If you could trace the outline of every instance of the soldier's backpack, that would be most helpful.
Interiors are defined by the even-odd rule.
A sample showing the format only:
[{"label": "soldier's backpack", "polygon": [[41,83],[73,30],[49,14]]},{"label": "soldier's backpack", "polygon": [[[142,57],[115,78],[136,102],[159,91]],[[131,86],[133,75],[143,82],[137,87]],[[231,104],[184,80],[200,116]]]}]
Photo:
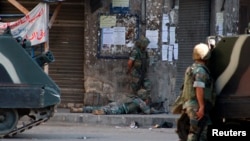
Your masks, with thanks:
[{"label": "soldier's backpack", "polygon": [[193,91],[192,88],[194,87],[190,86],[192,84],[193,80],[194,80],[192,70],[194,69],[190,66],[188,66],[185,72],[184,81],[183,85],[182,85],[180,90],[180,94],[176,99],[173,105],[172,109],[172,113],[175,114],[181,114],[182,112],[182,108],[186,98],[185,97],[184,95],[187,95],[186,93],[184,94],[184,91]]},{"label": "soldier's backpack", "polygon": [[[198,70],[192,66],[188,66],[185,72],[184,83],[180,91],[180,95],[177,98],[173,105],[172,109],[172,113],[175,114],[181,114],[182,112],[182,107],[185,102],[189,99],[196,96],[195,95],[194,89],[195,90],[193,86],[194,76],[194,71]],[[214,86],[212,78],[210,78],[211,84],[210,84],[213,96],[214,99],[215,97],[215,93],[212,91],[214,91],[213,84]],[[209,70],[204,66],[198,66],[196,67],[201,67],[205,69],[208,74],[209,72]]]}]

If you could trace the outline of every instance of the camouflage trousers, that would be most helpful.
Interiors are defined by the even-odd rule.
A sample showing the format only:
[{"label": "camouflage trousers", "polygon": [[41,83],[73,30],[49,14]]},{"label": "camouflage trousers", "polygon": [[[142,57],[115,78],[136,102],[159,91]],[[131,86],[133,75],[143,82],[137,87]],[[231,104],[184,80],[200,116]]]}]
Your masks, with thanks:
[{"label": "camouflage trousers", "polygon": [[204,118],[200,120],[197,120],[197,116],[196,113],[198,109],[198,108],[191,107],[187,107],[185,110],[185,113],[188,115],[190,122],[189,132],[187,137],[187,141],[207,141],[207,134],[208,126],[210,122],[206,117],[205,115]]},{"label": "camouflage trousers", "polygon": [[92,113],[92,111],[97,110],[102,110],[106,113],[104,114],[124,114],[126,113],[124,107],[122,106],[124,105],[116,102],[112,102],[104,106],[89,106],[83,107],[83,112],[86,113]]},{"label": "camouflage trousers", "polygon": [[151,87],[151,83],[149,79],[148,78],[144,78],[141,80],[140,81],[140,76],[138,75],[136,75],[132,73],[130,84],[130,86],[134,93],[136,94],[138,90],[142,88],[146,90],[147,92],[148,97],[150,95]]},{"label": "camouflage trousers", "polygon": [[131,102],[121,103],[113,102],[108,104],[108,105],[97,107],[96,105],[95,107],[91,106],[84,107],[85,110],[82,111],[86,111],[91,112],[94,110],[102,110],[106,113],[104,114],[126,114],[137,113],[141,111],[146,114],[149,114],[150,112],[150,108],[144,101],[139,98],[134,98]]}]

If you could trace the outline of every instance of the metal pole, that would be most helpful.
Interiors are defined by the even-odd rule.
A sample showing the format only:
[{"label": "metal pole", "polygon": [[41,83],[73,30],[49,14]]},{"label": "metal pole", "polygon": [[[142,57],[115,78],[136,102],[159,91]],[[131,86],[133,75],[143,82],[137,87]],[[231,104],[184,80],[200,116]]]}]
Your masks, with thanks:
[{"label": "metal pole", "polygon": [[146,0],[142,0],[141,3],[141,22],[142,24],[146,24]]}]

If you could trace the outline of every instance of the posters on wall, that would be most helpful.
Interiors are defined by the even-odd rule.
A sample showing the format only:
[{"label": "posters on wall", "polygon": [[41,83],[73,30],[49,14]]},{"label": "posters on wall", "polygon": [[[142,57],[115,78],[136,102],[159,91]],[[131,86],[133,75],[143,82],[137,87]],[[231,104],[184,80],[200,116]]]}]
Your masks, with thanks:
[{"label": "posters on wall", "polygon": [[174,62],[172,61],[177,60],[178,60],[178,43],[176,41],[176,27],[170,25],[169,15],[167,14],[163,14],[162,21],[162,53],[162,61]]},{"label": "posters on wall", "polygon": [[218,35],[223,35],[223,13],[222,12],[218,12],[217,14],[216,12],[216,31]]},{"label": "posters on wall", "polygon": [[171,44],[175,44],[176,40],[176,36],[175,31],[176,31],[176,27],[170,27],[169,31],[170,33],[170,39],[169,43]]},{"label": "posters on wall", "polygon": [[115,7],[129,7],[129,0],[112,0],[112,6]]},{"label": "posters on wall", "polygon": [[134,41],[138,38],[138,16],[136,15],[124,14],[100,14],[99,21],[98,48],[97,56],[100,58],[109,58],[113,59],[118,58],[127,58],[129,53],[131,49],[134,45]]},{"label": "posters on wall", "polygon": [[102,41],[102,43],[106,45],[110,45],[113,44],[114,41],[113,40],[114,29],[112,28],[103,28],[102,31],[103,36]]},{"label": "posters on wall", "polygon": [[168,27],[169,23],[169,18],[168,14],[163,14],[162,23],[162,41],[163,43],[167,43],[168,41],[168,31],[169,33],[168,29],[169,25]]},{"label": "posters on wall", "polygon": [[112,4],[111,13],[121,13],[125,14],[129,12],[129,0],[112,0]]},{"label": "posters on wall", "polygon": [[103,36],[102,41],[103,44],[110,45],[114,44],[115,45],[125,45],[126,41],[125,43],[125,27],[114,27],[112,28],[103,28],[102,31]]},{"label": "posters on wall", "polygon": [[111,27],[116,26],[116,16],[102,15],[100,17],[100,28]]},{"label": "posters on wall", "polygon": [[150,45],[149,43],[148,48],[158,48],[158,40],[159,30],[146,30],[146,36],[150,41]]},{"label": "posters on wall", "polygon": [[30,11],[27,15],[20,19],[16,21],[10,22],[0,22],[0,29],[4,30],[5,29],[8,27],[12,28],[11,29],[11,32],[14,38],[19,37],[23,37],[21,38],[27,39],[31,41],[31,45],[35,45],[46,42],[48,39],[48,25],[47,27],[48,21],[47,17],[48,13],[48,7],[46,3],[39,3],[35,8]]},{"label": "posters on wall", "polygon": [[164,45],[164,53],[163,51],[162,56],[163,56],[165,57],[161,59],[164,61],[173,62],[173,54],[174,56],[173,51],[173,45]]},{"label": "posters on wall", "polygon": [[175,60],[178,60],[178,52],[179,48],[178,50],[179,47],[177,43],[175,43],[173,47],[174,57]]},{"label": "posters on wall", "polygon": [[169,62],[173,62],[173,45],[169,45],[168,52],[168,60]]},{"label": "posters on wall", "polygon": [[178,43],[176,41],[176,27],[172,26],[174,27],[170,27],[170,31],[169,29],[170,33],[170,45],[174,46],[173,47],[173,49],[171,50],[173,53],[173,58],[174,60],[178,60]]},{"label": "posters on wall", "polygon": [[168,60],[167,56],[168,58],[168,45],[162,45],[162,61],[167,61]]},{"label": "posters on wall", "polygon": [[125,37],[126,39],[125,34],[126,32],[125,27],[114,27],[114,32],[113,36],[114,40],[114,45],[125,45],[126,44]]},{"label": "posters on wall", "polygon": [[177,60],[178,60],[178,44],[174,44],[176,45],[162,45],[162,61],[174,62],[172,61]]}]

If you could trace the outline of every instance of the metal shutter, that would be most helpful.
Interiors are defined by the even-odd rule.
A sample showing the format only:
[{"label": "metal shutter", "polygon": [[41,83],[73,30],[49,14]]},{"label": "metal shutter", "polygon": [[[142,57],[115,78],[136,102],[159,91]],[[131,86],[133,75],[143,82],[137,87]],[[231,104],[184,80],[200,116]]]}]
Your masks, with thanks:
[{"label": "metal shutter", "polygon": [[180,56],[177,63],[177,67],[176,88],[176,94],[180,94],[179,93],[180,88],[183,83],[183,81],[185,70],[187,66],[192,64],[193,62],[192,57],[192,53],[194,45],[201,42],[204,42],[207,36],[209,36],[210,16],[210,0],[180,0],[179,3],[179,27],[178,31],[179,51],[179,56]]},{"label": "metal shutter", "polygon": [[[84,87],[83,63],[84,55],[84,5],[83,0],[76,0],[72,1],[65,1],[62,5],[58,15],[50,31],[50,49],[55,57],[55,62],[49,68],[49,72],[50,76],[54,79],[61,89],[62,93],[62,104],[73,103],[83,103]],[[56,6],[51,5],[49,9],[53,12]]]}]

